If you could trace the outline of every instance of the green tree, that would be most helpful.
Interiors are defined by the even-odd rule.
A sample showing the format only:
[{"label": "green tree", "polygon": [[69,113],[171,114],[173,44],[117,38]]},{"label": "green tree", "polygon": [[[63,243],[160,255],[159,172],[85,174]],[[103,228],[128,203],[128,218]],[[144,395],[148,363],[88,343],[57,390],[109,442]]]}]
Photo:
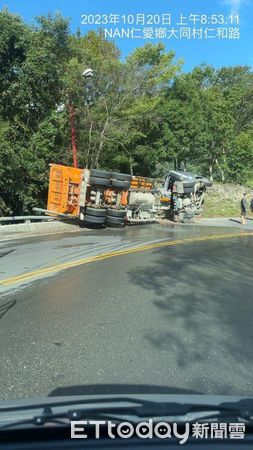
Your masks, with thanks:
[{"label": "green tree", "polygon": [[[70,34],[68,21],[59,14],[39,17],[35,26],[29,26],[18,16],[3,8],[0,15],[0,214],[30,212],[35,205],[45,206],[48,178],[48,166],[50,162],[72,165],[70,125],[70,110],[74,109],[74,116],[79,167],[100,167],[149,176],[162,175],[171,166],[195,169],[215,179],[252,184],[253,175],[252,140],[253,134],[253,70],[245,66],[225,67],[218,69],[203,65],[188,73],[180,73],[181,61],[176,61],[174,51],[167,52],[162,44],[147,44],[137,49],[123,62],[120,58],[120,52],[114,43],[106,40],[102,32],[90,32],[82,37],[80,31]],[[90,66],[95,76],[88,80],[82,76],[83,71]]]}]

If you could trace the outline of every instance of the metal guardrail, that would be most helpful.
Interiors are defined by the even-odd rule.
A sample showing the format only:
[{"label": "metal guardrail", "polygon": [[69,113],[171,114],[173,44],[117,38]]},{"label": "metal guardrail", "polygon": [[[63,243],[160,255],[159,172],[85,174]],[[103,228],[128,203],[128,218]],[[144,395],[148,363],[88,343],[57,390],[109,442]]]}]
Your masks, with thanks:
[{"label": "metal guardrail", "polygon": [[33,211],[38,212],[42,212],[49,215],[52,219],[53,216],[55,219],[63,218],[61,219],[76,220],[77,218],[77,217],[70,214],[68,214],[60,213],[49,210],[36,207],[35,208],[34,206]]},{"label": "metal guardrail", "polygon": [[0,226],[6,224],[12,224],[20,222],[20,223],[24,222],[25,223],[37,222],[52,221],[50,222],[57,221],[76,221],[77,217],[69,215],[70,214],[57,213],[45,209],[39,208],[33,208],[34,211],[39,212],[45,213],[45,215],[30,215],[16,216],[12,216],[0,217]]},{"label": "metal guardrail", "polygon": [[3,223],[7,222],[11,223],[20,222],[30,223],[33,221],[53,221],[56,219],[52,217],[33,215],[35,216],[29,215],[25,216],[12,216],[0,217],[0,226],[2,222]]}]

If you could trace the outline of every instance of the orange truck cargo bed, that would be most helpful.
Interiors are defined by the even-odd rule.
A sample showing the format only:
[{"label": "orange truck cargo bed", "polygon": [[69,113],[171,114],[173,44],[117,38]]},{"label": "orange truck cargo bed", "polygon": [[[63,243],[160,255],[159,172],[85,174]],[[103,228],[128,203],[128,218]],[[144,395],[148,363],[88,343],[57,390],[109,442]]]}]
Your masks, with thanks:
[{"label": "orange truck cargo bed", "polygon": [[153,189],[154,185],[154,180],[150,179],[151,178],[137,176],[133,176],[131,181],[131,185],[130,188],[136,190],[149,190]]},{"label": "orange truck cargo bed", "polygon": [[81,169],[77,168],[64,166],[56,164],[50,164],[50,176],[49,183],[48,198],[47,209],[56,213],[71,214],[69,215],[78,216],[79,214],[79,200],[80,196],[81,184],[83,173],[85,169]]}]

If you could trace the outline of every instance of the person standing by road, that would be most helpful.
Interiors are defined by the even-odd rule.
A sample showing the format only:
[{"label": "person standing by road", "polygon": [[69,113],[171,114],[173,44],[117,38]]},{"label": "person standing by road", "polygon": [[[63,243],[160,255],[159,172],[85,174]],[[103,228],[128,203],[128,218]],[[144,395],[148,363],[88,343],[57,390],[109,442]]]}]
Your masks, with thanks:
[{"label": "person standing by road", "polygon": [[244,193],[242,198],[241,201],[241,222],[244,226],[246,223],[246,218],[247,206],[246,195],[248,194]]}]

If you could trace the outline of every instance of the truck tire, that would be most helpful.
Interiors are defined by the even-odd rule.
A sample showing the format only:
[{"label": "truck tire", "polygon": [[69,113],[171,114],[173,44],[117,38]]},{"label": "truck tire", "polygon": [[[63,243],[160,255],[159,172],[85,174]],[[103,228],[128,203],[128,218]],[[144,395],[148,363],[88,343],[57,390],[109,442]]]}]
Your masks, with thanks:
[{"label": "truck tire", "polygon": [[91,169],[90,171],[90,175],[91,177],[95,177],[107,179],[111,179],[112,174],[111,173],[111,172],[99,170]]},{"label": "truck tire", "polygon": [[131,182],[130,181],[132,180],[132,176],[128,174],[116,173],[117,172],[113,173],[112,174],[112,178],[116,180],[125,181]]},{"label": "truck tire", "polygon": [[102,225],[105,224],[106,220],[106,217],[95,216],[86,214],[84,218],[85,222],[93,224],[98,224]]},{"label": "truck tire", "polygon": [[107,211],[106,209],[102,209],[90,207],[86,207],[86,215],[100,217],[106,217]]},{"label": "truck tire", "polygon": [[116,226],[123,227],[124,227],[126,223],[125,218],[119,217],[115,217],[107,216],[107,226],[112,227]]},{"label": "truck tire", "polygon": [[126,216],[126,210],[112,209],[108,209],[107,212],[107,217],[112,217],[125,218]]},{"label": "truck tire", "polygon": [[110,179],[101,178],[95,177],[91,176],[93,177],[90,177],[89,183],[92,185],[94,185],[108,187],[110,186]]},{"label": "truck tire", "polygon": [[113,187],[124,189],[129,189],[131,183],[128,181],[121,181],[116,179],[112,179],[112,183],[111,183]]}]

